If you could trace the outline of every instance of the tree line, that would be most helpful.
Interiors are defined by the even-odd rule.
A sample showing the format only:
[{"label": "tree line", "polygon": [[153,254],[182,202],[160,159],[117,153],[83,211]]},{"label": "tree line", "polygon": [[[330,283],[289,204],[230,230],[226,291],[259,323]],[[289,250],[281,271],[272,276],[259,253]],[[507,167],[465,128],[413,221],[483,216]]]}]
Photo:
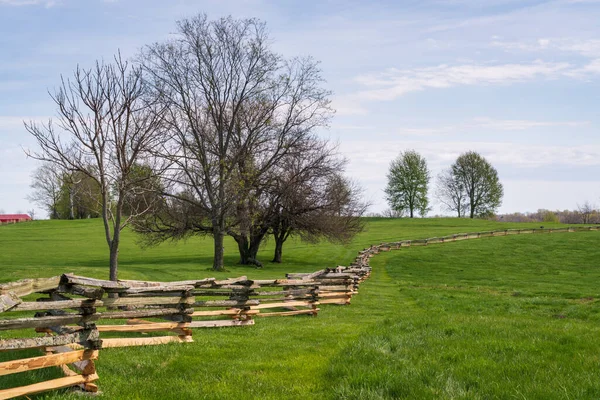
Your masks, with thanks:
[{"label": "tree line", "polygon": [[77,216],[93,216],[91,210],[102,218],[110,259],[110,279],[117,280],[120,234],[127,225],[142,234],[146,243],[153,244],[206,234],[214,240],[214,270],[223,269],[224,239],[228,235],[236,241],[242,264],[261,264],[257,259],[258,248],[269,236],[276,243],[273,261],[281,263],[283,243],[294,234],[306,241],[328,240],[347,241],[362,228],[360,217],[366,209],[357,186],[343,175],[345,163],[333,145],[317,136],[318,129],[328,126],[333,113],[317,61],[309,57],[287,59],[271,50],[265,24],[259,20],[224,18],[210,21],[204,14],[177,22],[177,33],[168,40],[145,46],[133,61],[124,61],[118,53],[112,62],[97,61],[93,68],[77,68],[71,78],[61,78],[61,85],[50,95],[57,106],[56,118],[44,124],[26,121],[25,126],[37,141],[40,150],[28,151],[28,155],[44,162],[34,177],[34,196],[55,218],[75,218],[79,194],[86,193],[91,207]]},{"label": "tree line", "polygon": [[[494,215],[501,204],[503,195],[503,187],[499,179],[496,169],[481,155],[473,151],[469,151],[460,155],[453,164],[438,175],[435,196],[447,211],[456,213],[458,217],[486,217]],[[385,189],[386,199],[391,207],[388,213],[392,216],[401,216],[407,214],[411,219],[417,213],[424,217],[430,209],[428,193],[431,174],[427,165],[426,159],[414,150],[407,150],[392,161],[387,176],[387,185]]]}]

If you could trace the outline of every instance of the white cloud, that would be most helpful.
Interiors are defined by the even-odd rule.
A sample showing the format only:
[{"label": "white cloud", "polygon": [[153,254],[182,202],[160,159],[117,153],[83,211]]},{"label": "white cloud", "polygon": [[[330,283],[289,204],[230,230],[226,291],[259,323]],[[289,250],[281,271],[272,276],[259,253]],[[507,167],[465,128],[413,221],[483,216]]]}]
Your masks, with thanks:
[{"label": "white cloud", "polygon": [[600,57],[600,39],[564,38],[540,38],[536,40],[512,41],[503,41],[498,38],[492,38],[491,46],[503,49],[510,52],[523,52],[527,53],[536,52],[561,52],[578,54],[584,57],[592,58],[596,58]]},{"label": "white cloud", "polygon": [[58,0],[0,0],[0,5],[13,6],[23,6],[42,5],[49,8],[62,4],[62,1]]},{"label": "white cloud", "polygon": [[500,120],[483,117],[474,119],[472,124],[466,124],[466,126],[485,128],[489,129],[507,131],[518,131],[542,127],[581,127],[590,125],[590,121],[546,121],[524,120]]},{"label": "white cloud", "polygon": [[458,86],[491,85],[509,84],[528,81],[540,78],[547,79],[555,78],[572,69],[572,65],[568,63],[552,63],[538,61],[528,64],[479,65],[473,64],[451,66],[444,64],[438,66],[415,69],[399,69],[391,68],[382,73],[360,75],[354,80],[360,84],[371,88],[358,93],[358,97],[364,100],[376,100],[385,101],[393,100],[407,93],[432,88],[446,88]]}]

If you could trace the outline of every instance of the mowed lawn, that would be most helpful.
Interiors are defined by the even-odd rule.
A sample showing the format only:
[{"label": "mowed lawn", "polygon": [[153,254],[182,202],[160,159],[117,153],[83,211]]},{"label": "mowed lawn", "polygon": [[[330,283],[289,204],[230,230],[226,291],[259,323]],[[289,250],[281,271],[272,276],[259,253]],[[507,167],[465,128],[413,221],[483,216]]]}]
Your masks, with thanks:
[{"label": "mowed lawn", "polygon": [[[349,306],[322,306],[318,317],[261,318],[251,327],[195,330],[195,343],[159,346],[102,350],[97,365],[104,399],[254,398],[259,399],[309,398],[346,399],[431,398],[600,399],[600,303],[600,232],[585,232],[498,237],[404,249],[380,254],[372,259],[373,274]],[[349,245],[309,245],[295,240],[285,245],[283,265],[269,264],[272,248],[270,243],[259,253],[266,266],[262,270],[237,265],[234,242],[226,242],[226,273],[211,272],[211,240],[202,238],[142,250],[136,245],[134,234],[126,232],[121,252],[121,278],[163,280],[246,275],[250,278],[283,277],[286,272],[306,272],[337,265],[347,265],[362,247],[386,241],[423,238],[462,232],[537,226],[456,219],[374,220],[368,220],[366,230]],[[99,221],[40,221],[27,224],[0,227],[0,281],[56,275],[65,272],[106,278],[106,250]],[[0,377],[0,388],[61,376],[57,371],[44,370],[34,373]],[[66,390],[37,396],[41,398],[80,398]]]}]

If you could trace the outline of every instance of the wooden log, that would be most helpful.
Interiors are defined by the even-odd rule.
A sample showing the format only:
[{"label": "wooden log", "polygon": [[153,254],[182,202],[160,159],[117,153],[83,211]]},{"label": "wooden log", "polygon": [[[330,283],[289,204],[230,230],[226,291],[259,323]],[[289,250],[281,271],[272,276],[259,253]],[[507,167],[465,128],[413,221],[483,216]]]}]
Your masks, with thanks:
[{"label": "wooden log", "polygon": [[216,327],[220,327],[241,326],[254,325],[254,320],[251,319],[247,320],[225,320],[203,321],[194,321],[189,324],[189,328],[201,328]]},{"label": "wooden log", "polygon": [[282,290],[274,291],[257,291],[250,294],[250,296],[267,296],[284,295],[288,295],[297,296],[309,294],[317,294],[320,290],[315,286],[314,288],[298,289],[288,289],[282,288]]},{"label": "wooden log", "polygon": [[190,285],[181,286],[171,285],[161,285],[163,286],[143,287],[138,287],[130,288],[118,293],[122,296],[137,295],[156,296],[160,295],[181,296],[189,296],[194,288],[194,286]]},{"label": "wooden log", "polygon": [[199,280],[187,280],[183,281],[163,282],[142,281],[136,280],[119,280],[119,282],[131,288],[155,287],[168,286],[180,287],[183,286],[191,286],[195,287],[208,284],[215,281],[215,278],[207,278]]},{"label": "wooden log", "polygon": [[0,330],[22,329],[27,328],[41,328],[55,326],[84,323],[96,321],[100,318],[100,314],[95,314],[84,316],[76,314],[70,314],[62,316],[48,316],[36,318],[23,318],[4,320],[0,320]]},{"label": "wooden log", "polygon": [[6,294],[11,291],[15,293],[19,298],[36,292],[40,292],[57,288],[60,281],[60,277],[56,276],[57,277],[20,280],[15,282],[0,284],[0,294]]},{"label": "wooden log", "polygon": [[314,272],[310,274],[306,275],[301,278],[303,280],[312,280],[317,277],[325,273],[327,271],[323,269]]},{"label": "wooden log", "polygon": [[22,302],[22,301],[14,292],[10,291],[5,294],[0,295],[0,313],[13,309],[16,306]]},{"label": "wooden log", "polygon": [[98,350],[80,350],[78,351],[71,351],[67,353],[61,353],[5,362],[0,363],[0,376],[29,371],[55,366],[74,363],[79,361],[88,360],[93,360],[98,358]]},{"label": "wooden log", "polygon": [[319,282],[313,281],[307,281],[299,279],[293,279],[295,280],[287,279],[281,279],[277,280],[255,280],[252,288],[263,287],[272,287],[301,286],[314,286]]},{"label": "wooden log", "polygon": [[92,348],[98,348],[100,344],[98,331],[94,329],[82,330],[74,333],[52,336],[46,336],[30,338],[4,339],[0,341],[0,351],[10,351],[22,349],[41,348],[52,346],[58,346],[67,345],[73,343],[83,343]]},{"label": "wooden log", "polygon": [[252,290],[247,287],[243,287],[243,290],[235,289],[196,289],[192,292],[194,296],[247,296],[251,293],[253,293]]},{"label": "wooden log", "polygon": [[140,319],[130,319],[125,323],[133,325],[145,324],[149,324],[154,323],[154,322],[146,320]]},{"label": "wooden log", "polygon": [[318,302],[296,301],[291,301],[287,302],[269,303],[256,305],[251,307],[252,310],[258,310],[268,308],[292,307],[296,307],[300,306],[311,307],[320,303]]},{"label": "wooden log", "polygon": [[247,315],[256,315],[260,313],[259,310],[253,310],[233,309],[228,310],[223,310],[201,311],[196,311],[190,316],[195,317],[221,316],[228,315],[226,316]]},{"label": "wooden log", "polygon": [[273,312],[265,313],[261,312],[258,316],[259,317],[283,316],[304,315],[308,314],[309,315],[316,315],[316,311],[317,312],[321,310],[317,307],[316,309],[304,310],[291,311],[277,312]]},{"label": "wooden log", "polygon": [[14,311],[33,311],[50,310],[87,308],[100,307],[104,305],[102,301],[91,299],[67,299],[69,300],[50,301],[23,302],[16,307],[15,307]]},{"label": "wooden log", "polygon": [[107,307],[128,306],[139,306],[162,305],[175,305],[179,304],[188,306],[194,304],[194,297],[121,297],[118,298],[107,298],[102,300],[102,304]]},{"label": "wooden log", "polygon": [[21,387],[9,389],[0,390],[0,400],[3,400],[21,396],[39,393],[52,390],[74,386],[76,385],[89,383],[95,381],[99,378],[97,374],[92,374],[87,376],[81,375],[65,377]]},{"label": "wooden log", "polygon": [[348,297],[349,299],[354,293],[352,292],[328,292],[324,293],[320,293],[318,297],[319,299],[324,298],[344,298]]},{"label": "wooden log", "polygon": [[350,304],[350,299],[343,300],[337,299],[322,299],[324,300],[319,300],[319,304],[331,304],[346,305]]},{"label": "wooden log", "polygon": [[193,308],[187,308],[182,310],[177,308],[166,308],[162,309],[145,309],[129,311],[118,311],[101,313],[99,314],[101,319],[121,319],[140,318],[161,317],[173,315],[178,314],[190,314],[194,312]]},{"label": "wooden log", "polygon": [[208,300],[206,301],[196,301],[194,304],[195,307],[246,307],[260,304],[258,300],[249,300],[245,301],[229,300]]},{"label": "wooden log", "polygon": [[[69,364],[76,368],[80,374],[85,375],[89,375],[96,372],[95,363],[90,359],[85,359],[80,361],[76,361]],[[73,351],[73,349],[67,346],[55,346],[47,348],[47,352],[60,353],[67,353]],[[90,349],[85,351],[91,351]]]},{"label": "wooden log", "polygon": [[328,273],[320,276],[319,279],[320,280],[337,279],[341,278],[346,279],[352,279],[357,278],[356,274],[354,274],[347,272],[342,272],[340,273]]},{"label": "wooden log", "polygon": [[184,329],[188,327],[188,323],[166,322],[161,322],[159,323],[138,324],[130,325],[98,325],[97,327],[99,332],[153,332],[169,330],[180,330]]},{"label": "wooden log", "polygon": [[103,339],[103,348],[115,348],[122,347],[139,346],[160,345],[170,343],[186,343],[193,342],[193,337],[187,337],[183,338],[179,336],[163,336],[161,337],[131,338],[115,338]]},{"label": "wooden log", "polygon": [[74,284],[65,284],[61,283],[58,288],[59,292],[64,293],[68,293],[77,295],[92,299],[101,300],[105,292],[103,288],[98,288],[90,287]]},{"label": "wooden log", "polygon": [[213,285],[232,285],[236,284],[241,285],[248,285],[248,286],[252,284],[252,283],[253,282],[248,280],[247,276],[243,276],[236,278],[232,278],[224,280],[218,280],[212,281]]},{"label": "wooden log", "polygon": [[324,286],[320,286],[320,290],[323,291],[345,291],[343,292],[351,291],[353,290],[353,286],[349,285],[338,285],[330,286],[322,285]]},{"label": "wooden log", "polygon": [[122,291],[128,289],[128,286],[122,283],[113,281],[97,279],[90,278],[79,276],[72,274],[63,274],[60,279],[61,284],[75,285],[90,286],[98,287],[106,290],[115,291]]}]

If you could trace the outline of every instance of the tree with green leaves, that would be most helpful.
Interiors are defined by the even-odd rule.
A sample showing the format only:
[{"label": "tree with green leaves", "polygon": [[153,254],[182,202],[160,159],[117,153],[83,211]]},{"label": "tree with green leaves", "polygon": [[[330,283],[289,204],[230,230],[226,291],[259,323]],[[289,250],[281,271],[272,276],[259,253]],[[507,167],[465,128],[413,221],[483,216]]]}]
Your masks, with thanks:
[{"label": "tree with green leaves", "polygon": [[388,183],[385,191],[387,200],[393,210],[397,212],[408,212],[411,219],[417,211],[422,217],[429,211],[428,189],[429,181],[431,179],[426,160],[420,154],[413,150],[409,150],[401,153],[391,164],[387,175]]},{"label": "tree with green leaves", "polygon": [[502,202],[503,192],[503,187],[499,180],[497,171],[486,159],[479,154],[473,151],[469,151],[461,154],[450,168],[454,181],[462,189],[467,200],[467,209],[470,218],[479,217],[490,215],[495,213]]}]

